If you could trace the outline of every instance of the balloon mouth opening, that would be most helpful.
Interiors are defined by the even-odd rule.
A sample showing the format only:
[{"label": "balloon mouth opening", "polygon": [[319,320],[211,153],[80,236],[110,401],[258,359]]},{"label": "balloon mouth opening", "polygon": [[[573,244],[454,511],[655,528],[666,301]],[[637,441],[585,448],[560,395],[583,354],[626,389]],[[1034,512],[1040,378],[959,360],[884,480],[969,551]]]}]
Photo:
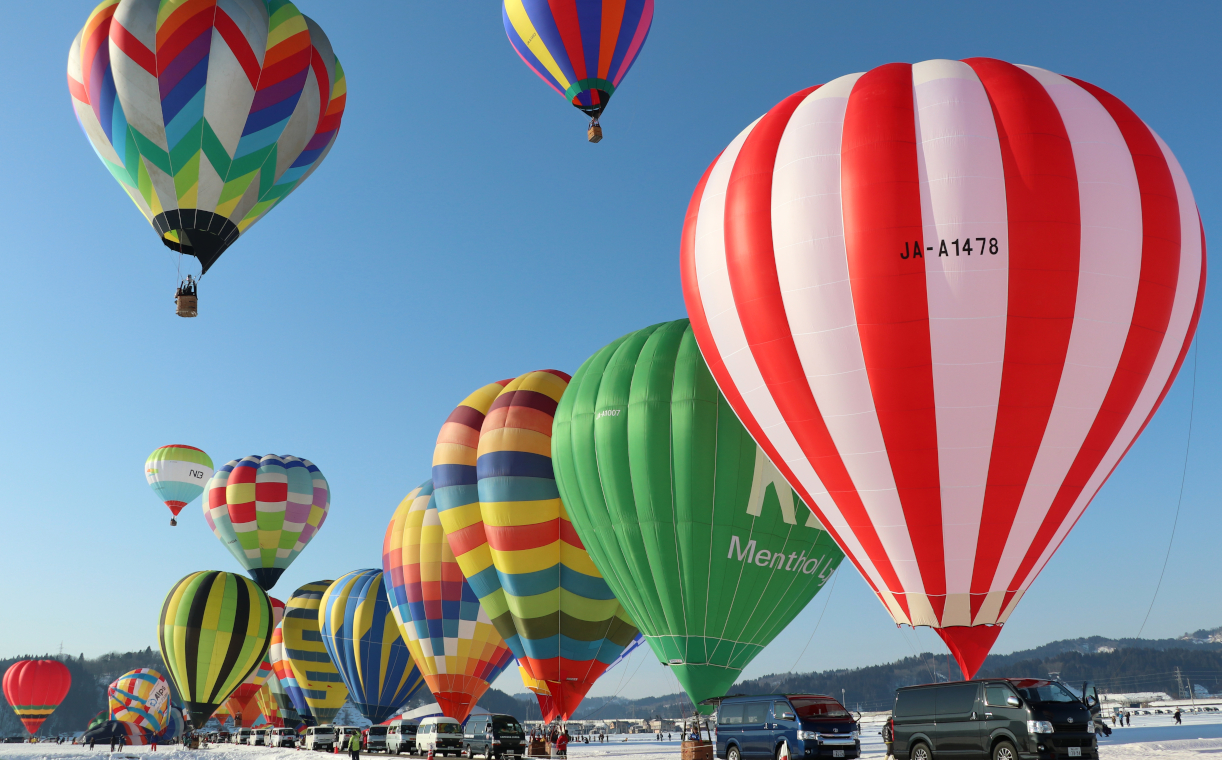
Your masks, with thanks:
[{"label": "balloon mouth opening", "polygon": [[252,577],[264,591],[270,591],[274,586],[284,571],[282,568],[256,568],[249,571]]},{"label": "balloon mouth opening", "polygon": [[195,209],[176,209],[160,213],[153,221],[153,225],[158,232],[164,245],[172,250],[196,257],[201,263],[201,276],[241,234],[238,227],[226,217],[211,212]]}]

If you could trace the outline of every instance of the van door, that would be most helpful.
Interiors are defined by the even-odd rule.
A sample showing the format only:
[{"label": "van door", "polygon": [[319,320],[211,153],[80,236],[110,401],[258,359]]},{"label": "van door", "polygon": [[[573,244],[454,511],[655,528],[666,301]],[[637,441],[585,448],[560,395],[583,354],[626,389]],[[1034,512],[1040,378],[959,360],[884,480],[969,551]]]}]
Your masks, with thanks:
[{"label": "van door", "polygon": [[787,700],[773,701],[772,712],[772,734],[769,751],[773,753],[778,743],[783,740],[787,742],[790,748],[797,748],[797,733],[799,726],[796,713],[792,705]]},{"label": "van door", "polygon": [[964,758],[981,756],[982,749],[980,723],[981,716],[977,711],[977,698],[980,687],[979,683],[962,683],[938,687],[936,697],[936,744],[935,751],[938,756],[947,756]]},{"label": "van door", "polygon": [[769,758],[772,754],[772,748],[771,741],[772,733],[768,726],[771,705],[769,701],[757,701],[745,703],[742,730],[742,742],[744,758]]},{"label": "van door", "polygon": [[736,742],[742,753],[744,707],[742,703],[723,703],[718,707],[717,716],[717,757],[726,759],[729,745]]},{"label": "van door", "polygon": [[995,737],[1002,735],[1011,736],[1018,739],[1026,736],[1027,711],[1025,706],[1017,706],[1010,704],[1010,699],[1019,700],[1018,696],[1006,682],[986,683],[984,687],[984,701],[981,727],[982,743],[985,748],[990,747]]}]

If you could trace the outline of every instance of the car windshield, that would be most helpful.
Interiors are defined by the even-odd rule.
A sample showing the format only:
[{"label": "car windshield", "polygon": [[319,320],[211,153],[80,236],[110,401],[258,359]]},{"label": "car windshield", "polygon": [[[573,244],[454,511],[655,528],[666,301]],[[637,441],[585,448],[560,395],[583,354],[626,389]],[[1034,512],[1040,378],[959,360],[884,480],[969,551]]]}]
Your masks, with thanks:
[{"label": "car windshield", "polygon": [[368,729],[369,735],[385,735],[387,732],[387,727],[383,726],[373,726]]},{"label": "car windshield", "polygon": [[1020,695],[1029,702],[1042,703],[1065,703],[1080,702],[1080,700],[1059,684],[1051,681],[1034,679],[1024,679],[1011,682]]},{"label": "car windshield", "polygon": [[435,724],[436,733],[440,734],[462,734],[462,729],[458,724],[444,723]]},{"label": "car windshield", "polygon": [[409,725],[405,724],[400,726],[400,734],[409,734],[414,735],[417,730],[417,726],[413,724]]},{"label": "car windshield", "polygon": [[510,720],[494,721],[494,726],[496,731],[503,734],[516,735],[523,735],[523,729],[518,722]]},{"label": "car windshield", "polygon": [[790,701],[801,719],[812,720],[831,718],[846,718],[851,717],[847,710],[833,699],[824,697],[818,698],[797,698],[791,697]]}]

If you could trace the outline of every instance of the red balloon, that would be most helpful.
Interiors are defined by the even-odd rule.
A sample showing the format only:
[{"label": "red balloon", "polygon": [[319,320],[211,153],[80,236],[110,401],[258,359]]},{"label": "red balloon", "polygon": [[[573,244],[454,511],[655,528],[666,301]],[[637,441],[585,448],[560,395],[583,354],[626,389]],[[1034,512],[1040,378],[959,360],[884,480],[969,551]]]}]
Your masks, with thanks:
[{"label": "red balloon", "polygon": [[32,735],[36,733],[46,719],[64,699],[71,685],[71,676],[67,667],[59,660],[22,660],[12,665],[3,676],[3,693],[28,732]]},{"label": "red balloon", "polygon": [[1205,284],[1205,246],[1200,218],[1184,172],[1165,143],[1119,99],[1093,85],[1039,68],[979,58],[888,64],[791,95],[742,132],[707,169],[689,205],[681,246],[684,295],[695,336],[721,391],[753,436],[854,562],[897,623],[932,627],[942,636],[968,678],[978,669],[1011,612],[1157,409],[1179,370],[1196,328]]}]

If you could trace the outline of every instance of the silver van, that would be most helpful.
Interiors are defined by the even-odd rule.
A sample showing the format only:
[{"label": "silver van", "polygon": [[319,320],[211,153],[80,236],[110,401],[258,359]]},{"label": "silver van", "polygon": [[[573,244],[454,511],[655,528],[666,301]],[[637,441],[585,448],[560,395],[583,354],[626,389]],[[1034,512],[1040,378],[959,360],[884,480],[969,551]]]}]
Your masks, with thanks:
[{"label": "silver van", "polygon": [[407,753],[413,755],[416,751],[416,743],[417,727],[415,723],[400,719],[391,722],[387,727],[386,746],[387,752],[395,754]]},{"label": "silver van", "polygon": [[308,727],[301,745],[308,750],[321,750],[330,752],[334,750],[336,743],[336,731],[334,726],[330,724]]}]

